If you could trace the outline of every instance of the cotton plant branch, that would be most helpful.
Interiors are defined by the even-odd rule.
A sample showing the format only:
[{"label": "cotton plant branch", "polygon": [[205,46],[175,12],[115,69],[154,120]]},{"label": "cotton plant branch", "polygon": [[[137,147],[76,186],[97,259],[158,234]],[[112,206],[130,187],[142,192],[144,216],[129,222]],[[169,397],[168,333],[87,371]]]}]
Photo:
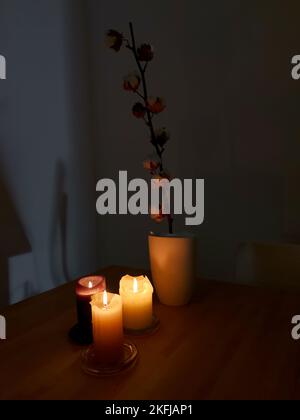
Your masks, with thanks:
[{"label": "cotton plant branch", "polygon": [[160,159],[160,171],[163,172],[163,152],[160,148],[156,141],[156,138],[153,123],[153,114],[150,113],[148,106],[148,91],[146,78],[145,74],[149,63],[148,61],[143,68],[139,60],[138,56],[133,24],[130,22],[131,45],[126,46],[131,50],[133,54],[139,70],[142,82],[143,90],[143,95],[140,95],[144,101],[147,116],[147,120],[146,124],[147,124],[150,130],[151,138],[151,142],[155,148],[157,154]]},{"label": "cotton plant branch", "polygon": [[[124,89],[136,94],[144,103],[137,102],[133,108],[133,113],[136,118],[143,119],[150,132],[150,139],[155,151],[157,159],[150,159],[144,163],[144,167],[149,170],[152,177],[160,179],[169,177],[164,169],[163,158],[165,150],[165,145],[169,139],[169,135],[164,127],[156,132],[153,122],[154,117],[165,109],[165,104],[163,98],[158,97],[154,98],[149,96],[146,75],[149,64],[152,60],[154,55],[151,45],[147,44],[142,44],[138,49],[136,41],[133,25],[130,21],[129,25],[130,33],[130,40],[125,38],[123,34],[115,30],[109,30],[106,35],[106,45],[117,52],[125,45],[127,49],[131,51],[137,66],[139,72],[139,76],[128,76],[127,80],[124,78]],[[169,233],[173,234],[173,228],[174,220],[171,214],[167,215],[163,215],[160,207],[159,214],[150,215],[155,221],[159,222],[163,221],[167,216]],[[142,92],[138,91],[141,84],[142,86]]]}]

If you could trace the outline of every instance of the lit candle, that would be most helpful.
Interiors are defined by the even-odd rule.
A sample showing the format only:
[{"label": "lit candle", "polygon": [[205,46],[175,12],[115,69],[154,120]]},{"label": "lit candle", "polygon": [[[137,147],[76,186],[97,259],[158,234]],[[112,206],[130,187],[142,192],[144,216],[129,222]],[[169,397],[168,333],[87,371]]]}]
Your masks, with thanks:
[{"label": "lit candle", "polygon": [[92,296],[106,289],[106,281],[105,277],[101,276],[93,276],[80,279],[77,283],[76,287],[77,307],[78,323],[81,328],[87,330],[92,331],[92,319],[91,306],[90,304]]},{"label": "lit candle", "polygon": [[123,303],[123,311],[124,327],[129,330],[143,330],[149,328],[153,321],[153,305],[152,301],[153,297],[153,287],[148,278],[144,276],[134,277],[127,275],[120,280],[120,293]]},{"label": "lit candle", "polygon": [[93,296],[91,301],[94,344],[95,353],[97,360],[105,365],[113,365],[118,363],[122,360],[124,353],[123,317],[122,310],[122,300],[120,296],[115,294],[111,294],[104,291]]}]

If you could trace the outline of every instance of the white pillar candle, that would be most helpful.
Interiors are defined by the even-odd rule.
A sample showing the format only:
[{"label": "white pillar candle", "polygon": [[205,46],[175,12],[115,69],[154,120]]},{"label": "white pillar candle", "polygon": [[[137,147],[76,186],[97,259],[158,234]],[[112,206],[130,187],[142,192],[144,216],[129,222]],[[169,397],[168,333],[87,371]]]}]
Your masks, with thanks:
[{"label": "white pillar candle", "polygon": [[153,318],[153,287],[148,278],[144,276],[134,277],[127,275],[120,280],[120,293],[123,303],[123,317],[124,327],[129,330],[142,330],[151,326]]},{"label": "white pillar candle", "polygon": [[123,346],[124,342],[123,329],[122,298],[118,295],[109,293],[105,292],[94,295],[91,302],[92,308],[93,335],[94,341],[94,347],[97,360],[105,365],[112,365],[117,363],[123,358]]}]

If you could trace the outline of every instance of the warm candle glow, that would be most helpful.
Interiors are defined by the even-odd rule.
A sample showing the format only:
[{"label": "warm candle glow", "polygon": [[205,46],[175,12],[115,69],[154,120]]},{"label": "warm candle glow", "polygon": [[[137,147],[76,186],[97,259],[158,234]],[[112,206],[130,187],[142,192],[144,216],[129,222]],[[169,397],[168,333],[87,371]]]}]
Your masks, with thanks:
[{"label": "warm candle glow", "polygon": [[91,304],[90,306],[91,299],[95,294],[103,292],[106,288],[106,280],[104,276],[98,275],[84,277],[79,279],[76,285],[77,314],[78,318],[78,323],[80,326],[80,331],[87,332],[86,334],[91,336],[92,326],[92,321]]},{"label": "warm candle glow", "polygon": [[134,278],[133,287],[133,289],[134,293],[138,293],[138,282],[136,278]]},{"label": "warm candle glow", "polygon": [[120,284],[120,293],[123,303],[123,316],[125,329],[132,330],[143,330],[150,327],[153,319],[152,306],[152,302],[153,288],[148,278],[144,276],[134,277],[127,275],[122,277]]},{"label": "warm candle glow", "polygon": [[118,295],[105,292],[93,296],[91,304],[92,308],[93,329],[94,347],[97,360],[105,365],[105,364],[112,365],[119,362],[123,356],[123,344],[124,340],[123,329],[122,306],[122,298]]},{"label": "warm candle glow", "polygon": [[82,296],[90,296],[103,291],[106,287],[106,282],[105,277],[101,276],[88,276],[90,277],[85,277],[80,279],[77,284],[76,290],[76,294]]},{"label": "warm candle glow", "polygon": [[108,295],[106,289],[103,294],[103,304],[106,308],[108,305]]}]

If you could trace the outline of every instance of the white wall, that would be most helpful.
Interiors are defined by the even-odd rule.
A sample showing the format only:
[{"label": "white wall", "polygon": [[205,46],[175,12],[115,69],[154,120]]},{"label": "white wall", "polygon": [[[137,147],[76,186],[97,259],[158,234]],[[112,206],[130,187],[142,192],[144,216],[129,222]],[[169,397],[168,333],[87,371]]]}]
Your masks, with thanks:
[{"label": "white wall", "polygon": [[1,81],[0,92],[0,151],[1,167],[33,251],[28,257],[31,262],[17,259],[11,263],[15,286],[25,289],[24,295],[43,291],[66,281],[61,259],[61,238],[58,221],[57,201],[61,192],[65,191],[69,197],[67,264],[70,278],[96,268],[96,257],[95,220],[94,204],[93,152],[89,136],[86,64],[85,45],[81,4],[79,1],[59,0],[44,1],[30,0],[0,0],[0,50],[7,60],[7,81]]},{"label": "white wall", "polygon": [[[103,41],[105,29],[114,28],[126,31],[129,20],[134,22],[138,39],[153,42],[156,54],[150,75],[151,92],[165,96],[169,106],[159,121],[171,130],[172,138],[167,151],[167,165],[172,173],[181,177],[206,178],[206,220],[203,226],[193,229],[199,237],[199,271],[203,276],[231,280],[234,276],[237,249],[240,241],[299,241],[300,235],[298,182],[299,176],[298,106],[300,85],[290,79],[290,58],[299,52],[299,3],[294,0],[283,3],[279,0],[243,2],[236,0],[221,1],[171,0],[144,2],[133,0],[110,2],[99,0],[0,0],[0,53],[6,55],[8,79],[0,83],[0,163],[33,251],[30,262],[14,261],[14,279],[24,296],[56,286],[67,278],[62,269],[60,235],[58,221],[57,199],[64,191],[68,196],[67,277],[71,278],[110,263],[148,267],[147,232],[157,228],[147,217],[97,217],[95,210],[96,195],[95,190],[96,180],[105,177],[117,177],[119,170],[128,170],[130,177],[145,176],[142,166],[143,159],[151,150],[144,127],[131,117],[132,97],[121,90],[122,78],[135,65],[126,53],[115,54],[105,48]],[[177,221],[177,229],[182,229],[182,223]]]},{"label": "white wall", "polygon": [[[199,239],[199,269],[202,276],[233,280],[238,246],[243,241],[299,241],[300,223],[297,212],[300,208],[300,201],[295,187],[299,180],[299,149],[297,115],[299,87],[290,79],[290,59],[299,49],[298,41],[300,33],[298,22],[299,4],[293,0],[283,4],[280,0],[243,2],[237,0],[221,1],[171,0],[144,2],[133,0],[114,2],[90,0],[90,10],[95,69],[94,78],[97,100],[96,137],[100,138],[99,146],[98,179],[104,176],[115,177],[120,169],[127,169],[132,177],[145,175],[140,164],[150,149],[144,127],[132,118],[130,112],[134,99],[120,89],[122,78],[134,65],[127,52],[115,53],[107,50],[103,44],[103,31],[112,28],[127,32],[127,22],[133,20],[139,41],[152,41],[156,52],[155,60],[150,68],[150,89],[153,94],[161,94],[167,98],[168,107],[161,120],[173,133],[167,152],[169,170],[180,177],[206,178],[206,219],[204,225],[194,229]],[[106,262],[148,266],[147,243],[147,231],[157,228],[144,217],[99,217],[99,234],[104,244],[102,255]]]}]

